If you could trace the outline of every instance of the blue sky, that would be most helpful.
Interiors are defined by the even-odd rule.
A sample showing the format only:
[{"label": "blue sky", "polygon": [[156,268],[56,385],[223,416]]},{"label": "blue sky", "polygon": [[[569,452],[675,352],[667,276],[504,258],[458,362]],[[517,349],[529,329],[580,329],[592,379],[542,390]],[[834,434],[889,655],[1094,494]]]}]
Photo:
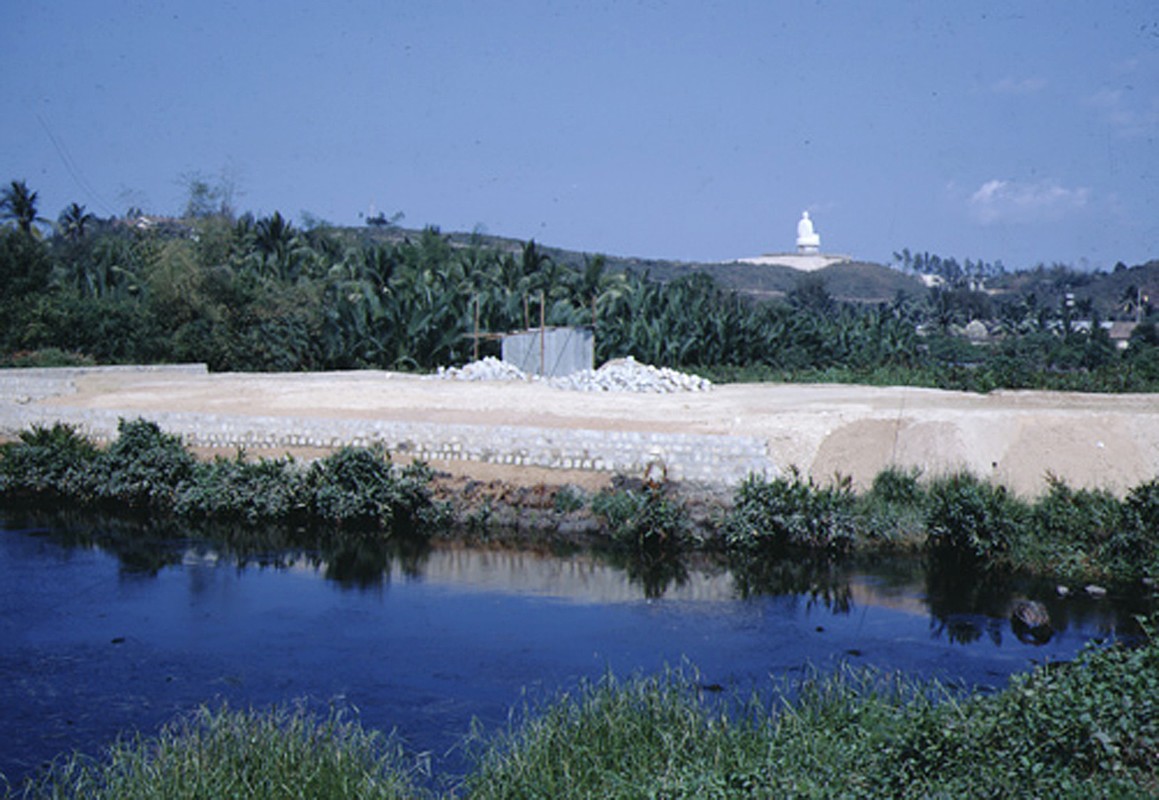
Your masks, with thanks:
[{"label": "blue sky", "polygon": [[686,260],[720,260],[791,250],[800,212],[810,210],[825,250],[883,262],[902,247],[1022,267],[1055,262],[1098,268],[1159,258],[1159,3],[1137,2],[606,2],[264,2],[86,0],[0,5],[1,99],[0,180],[25,179],[49,218],[75,200],[103,217],[136,206],[157,214],[176,214],[185,204],[184,176],[229,177],[240,209],[354,225],[368,209],[405,213],[404,225],[490,232],[589,252]]}]

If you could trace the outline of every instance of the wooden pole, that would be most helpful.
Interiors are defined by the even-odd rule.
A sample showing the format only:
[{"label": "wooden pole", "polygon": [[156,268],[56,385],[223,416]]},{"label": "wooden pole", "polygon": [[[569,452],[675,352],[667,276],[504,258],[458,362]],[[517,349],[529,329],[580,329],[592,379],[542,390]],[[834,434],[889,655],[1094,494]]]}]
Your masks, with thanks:
[{"label": "wooden pole", "polygon": [[473,361],[479,361],[479,322],[480,304],[478,294],[474,299],[474,332]]},{"label": "wooden pole", "polygon": [[545,349],[545,293],[541,291],[540,324],[540,375],[546,376]]}]

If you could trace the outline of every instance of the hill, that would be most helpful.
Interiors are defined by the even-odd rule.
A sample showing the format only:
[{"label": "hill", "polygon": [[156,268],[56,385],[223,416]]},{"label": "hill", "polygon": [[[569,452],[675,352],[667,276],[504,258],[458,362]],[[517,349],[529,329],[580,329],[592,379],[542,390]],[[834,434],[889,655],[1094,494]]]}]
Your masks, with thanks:
[{"label": "hill", "polygon": [[[666,282],[698,271],[711,274],[722,287],[763,300],[785,297],[806,275],[817,276],[834,299],[856,303],[889,303],[900,295],[918,299],[926,297],[930,290],[918,277],[884,265],[865,261],[844,262],[809,273],[778,265],[756,265],[733,262],[707,263],[604,255],[610,269],[628,271]],[[1079,315],[1097,314],[1102,319],[1133,317],[1134,309],[1127,295],[1143,306],[1159,306],[1159,260],[1129,267],[1121,263],[1111,272],[1083,271],[1060,265],[1006,273],[988,282],[984,291],[997,303],[1026,302],[1041,308],[1061,309],[1070,293]],[[474,234],[447,234],[451,242],[464,247],[472,242],[518,251],[525,244],[519,240]],[[541,249],[559,263],[579,269],[592,254],[541,245]]]},{"label": "hill", "polygon": [[[839,300],[858,303],[890,302],[900,294],[916,298],[924,296],[929,290],[917,278],[880,264],[860,261],[844,262],[809,273],[778,265],[755,265],[736,262],[689,262],[609,255],[603,254],[609,269],[628,272],[666,282],[694,273],[703,272],[710,274],[721,287],[760,299],[782,298],[794,289],[803,276],[812,275],[821,280],[829,294]],[[476,233],[443,233],[444,237],[455,246],[464,247],[475,245],[518,253],[526,243],[521,240]],[[579,269],[595,255],[537,243],[539,249],[561,265]],[[421,231],[401,228],[391,228],[374,234],[386,242],[420,235]]]},{"label": "hill", "polygon": [[1136,304],[1141,303],[1142,307],[1159,304],[1159,260],[1152,260],[1144,264],[1130,267],[1121,264],[1110,272],[1082,272],[1058,266],[1010,273],[993,282],[989,289],[996,298],[1020,298],[1041,308],[1061,308],[1069,294],[1073,295],[1074,307],[1084,316],[1092,312],[1104,319],[1134,316]]}]

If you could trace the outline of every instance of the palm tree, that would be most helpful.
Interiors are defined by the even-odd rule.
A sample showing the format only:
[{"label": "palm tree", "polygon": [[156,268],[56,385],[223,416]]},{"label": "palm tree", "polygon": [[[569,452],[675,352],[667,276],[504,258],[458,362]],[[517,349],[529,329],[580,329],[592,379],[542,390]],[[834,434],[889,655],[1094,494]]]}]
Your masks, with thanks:
[{"label": "palm tree", "polygon": [[627,277],[622,271],[608,272],[606,258],[602,255],[597,255],[592,258],[584,257],[584,268],[573,272],[571,279],[571,291],[573,300],[576,304],[590,308],[591,322],[594,329],[597,321],[599,307],[608,304],[626,291]]},{"label": "palm tree", "polygon": [[45,221],[37,215],[37,193],[30,190],[24,180],[13,180],[0,196],[0,219],[15,222],[19,230],[28,235],[34,235],[34,224]]},{"label": "palm tree", "polygon": [[1133,284],[1126,287],[1123,292],[1118,301],[1117,308],[1122,311],[1124,315],[1130,316],[1134,316],[1136,323],[1140,321],[1142,317],[1143,302],[1144,297],[1140,288]]},{"label": "palm tree", "polygon": [[308,256],[312,255],[313,251],[290,222],[276,210],[271,216],[258,220],[252,227],[252,241],[257,270],[261,275],[285,282],[294,282],[301,276],[303,264]]},{"label": "palm tree", "polygon": [[86,211],[84,206],[73,202],[61,212],[58,218],[59,227],[65,238],[71,241],[78,241],[83,238],[88,224],[96,220],[94,215]]}]

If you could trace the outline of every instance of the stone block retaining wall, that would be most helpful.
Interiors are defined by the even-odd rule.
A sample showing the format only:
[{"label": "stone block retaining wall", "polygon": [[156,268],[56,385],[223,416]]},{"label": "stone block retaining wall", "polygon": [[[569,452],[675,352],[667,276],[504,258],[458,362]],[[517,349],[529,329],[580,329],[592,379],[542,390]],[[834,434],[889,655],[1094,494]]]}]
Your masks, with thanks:
[{"label": "stone block retaining wall", "polygon": [[[752,472],[773,476],[778,472],[768,457],[765,441],[756,437],[578,429],[424,423],[341,418],[249,416],[166,412],[144,415],[164,430],[179,436],[190,447],[243,448],[249,452],[296,447],[331,448],[380,444],[390,451],[429,461],[469,461],[516,466],[587,470],[641,477],[651,464],[663,467],[669,479],[717,485],[734,485]],[[36,425],[50,425],[58,421],[74,425],[87,437],[99,443],[114,440],[119,419],[139,416],[136,412],[41,406],[31,402],[12,402],[17,393],[4,384],[8,377],[0,373],[0,432],[10,436]],[[25,382],[28,392],[38,387]]]},{"label": "stone block retaining wall", "polygon": [[0,403],[25,403],[46,397],[76,394],[75,379],[84,375],[126,372],[197,374],[208,374],[206,364],[180,364],[176,365],[81,367],[19,368],[0,370]]}]

